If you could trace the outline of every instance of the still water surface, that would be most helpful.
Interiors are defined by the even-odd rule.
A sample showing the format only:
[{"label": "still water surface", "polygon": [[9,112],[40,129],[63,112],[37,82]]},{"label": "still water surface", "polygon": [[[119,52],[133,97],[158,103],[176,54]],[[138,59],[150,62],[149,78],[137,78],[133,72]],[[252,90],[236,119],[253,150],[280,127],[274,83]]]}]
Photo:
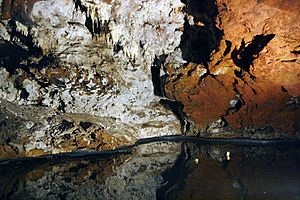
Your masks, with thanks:
[{"label": "still water surface", "polygon": [[127,153],[70,157],[70,156],[54,157],[26,160],[0,161],[0,199],[139,199],[172,199],[223,200],[258,200],[262,199],[279,200],[295,200],[300,199],[300,146],[289,147],[285,146],[248,146],[226,145],[206,145],[188,142],[158,142],[150,144],[146,144],[135,147]]}]

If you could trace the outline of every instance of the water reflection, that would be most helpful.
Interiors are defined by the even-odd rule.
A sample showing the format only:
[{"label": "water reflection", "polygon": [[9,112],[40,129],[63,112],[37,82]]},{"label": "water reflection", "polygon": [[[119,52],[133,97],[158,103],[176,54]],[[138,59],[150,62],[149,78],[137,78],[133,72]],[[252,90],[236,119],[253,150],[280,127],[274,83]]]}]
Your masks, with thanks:
[{"label": "water reflection", "polygon": [[29,160],[22,160],[14,162],[8,162],[0,163],[0,199],[83,199],[156,199],[156,191],[160,186],[163,180],[161,174],[165,170],[173,165],[180,151],[180,144],[164,143],[149,144],[141,145],[135,148],[132,154],[104,156],[94,156],[86,158],[41,159],[35,161]]},{"label": "water reflection", "polygon": [[[228,199],[232,200],[237,199],[245,199],[249,200],[268,199],[272,200],[281,199],[300,199],[300,147],[242,147],[226,145],[220,146],[200,146],[196,144],[189,143],[183,145],[186,150],[182,152],[181,157],[173,167],[163,173],[163,177],[169,184],[163,187],[158,190],[158,196],[162,199],[195,199],[199,200]],[[177,172],[181,173],[175,181],[173,176]]]},{"label": "water reflection", "polygon": [[237,199],[287,199],[291,200],[300,199],[300,147],[261,147],[222,145],[206,145],[194,143],[173,143],[159,142],[139,146],[135,148],[132,154],[126,154],[99,156],[84,158],[43,159],[36,161],[21,160],[12,162],[0,162],[0,199],[173,199],[195,199],[199,200],[228,199],[232,200]]}]

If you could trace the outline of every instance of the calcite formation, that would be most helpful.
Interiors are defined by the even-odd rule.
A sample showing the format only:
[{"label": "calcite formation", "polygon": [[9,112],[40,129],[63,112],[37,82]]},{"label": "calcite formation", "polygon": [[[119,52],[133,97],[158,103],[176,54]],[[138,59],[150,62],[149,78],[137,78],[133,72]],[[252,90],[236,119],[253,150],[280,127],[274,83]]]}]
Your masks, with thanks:
[{"label": "calcite formation", "polygon": [[[53,153],[81,149],[92,149],[96,150],[109,149],[135,142],[137,138],[163,135],[180,134],[180,125],[173,113],[159,104],[160,97],[155,96],[151,76],[151,67],[155,58],[163,54],[173,52],[180,43],[182,32],[178,30],[184,24],[184,14],[180,11],[184,5],[179,1],[91,1],[51,0],[49,1],[28,1],[28,8],[23,6],[24,1],[12,2],[4,2],[2,6],[5,12],[10,11],[1,22],[1,69],[0,97],[4,100],[17,104],[24,108],[38,107],[42,110],[54,112],[60,118],[57,122],[55,116],[48,116],[46,121],[38,122],[45,127],[38,126],[30,130],[15,142],[11,139],[5,137],[0,144],[12,146],[16,143],[21,143],[22,149],[16,151]],[[71,125],[66,129],[60,130],[57,125],[65,122]],[[80,123],[90,123],[90,127],[96,127],[92,130],[88,127],[84,131]],[[41,113],[33,113],[37,119]],[[80,120],[74,120],[78,115],[82,116]],[[17,10],[23,15],[16,15]],[[67,116],[73,115],[70,120]]]},{"label": "calcite formation", "polygon": [[[299,136],[299,69],[299,1],[292,0],[285,3],[275,0],[240,0],[236,1],[224,0],[215,1],[211,0],[198,1],[194,0],[149,0],[145,1],[97,0],[16,0],[1,0],[0,45],[0,98],[4,109],[1,113],[1,149],[10,156],[14,153],[29,156],[46,153],[56,153],[81,149],[98,150],[109,149],[132,143],[140,138],[155,136],[181,134],[199,135],[209,137],[277,138],[284,136],[294,137]],[[7,125],[15,120],[19,122],[18,128],[9,130]]]}]

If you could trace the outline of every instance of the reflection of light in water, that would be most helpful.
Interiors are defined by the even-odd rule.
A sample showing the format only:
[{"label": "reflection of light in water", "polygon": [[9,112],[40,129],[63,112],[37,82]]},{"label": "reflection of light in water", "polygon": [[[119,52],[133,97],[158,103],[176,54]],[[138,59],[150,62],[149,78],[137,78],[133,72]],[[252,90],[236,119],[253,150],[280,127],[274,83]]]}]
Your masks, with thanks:
[{"label": "reflection of light in water", "polygon": [[230,152],[228,150],[226,153],[226,160],[228,160],[229,162],[230,158]]}]

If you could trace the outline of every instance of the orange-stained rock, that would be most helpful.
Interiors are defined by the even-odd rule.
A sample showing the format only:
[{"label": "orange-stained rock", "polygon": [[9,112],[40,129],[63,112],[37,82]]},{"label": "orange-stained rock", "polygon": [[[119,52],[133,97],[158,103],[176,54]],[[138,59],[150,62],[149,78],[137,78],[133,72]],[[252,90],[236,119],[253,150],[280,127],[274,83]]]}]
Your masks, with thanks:
[{"label": "orange-stained rock", "polygon": [[1,19],[10,19],[11,17],[11,5],[12,7],[11,3],[11,0],[3,0],[2,3],[2,5],[0,5],[2,7],[0,7],[2,12],[1,13]]},{"label": "orange-stained rock", "polygon": [[[300,106],[299,102],[300,88],[300,62],[299,58],[300,42],[300,1],[294,0],[287,1],[273,0],[264,0],[260,1],[252,0],[217,0],[218,12],[216,19],[216,27],[222,30],[223,34],[218,47],[212,53],[206,64],[208,72],[203,78],[197,77],[188,72],[191,64],[184,66],[179,71],[166,66],[166,71],[169,76],[165,86],[167,97],[181,102],[184,106],[184,111],[188,119],[196,124],[196,133],[202,133],[215,126],[219,128],[214,134],[222,132],[221,137],[229,137],[228,133],[236,132],[236,136],[252,137],[244,132],[251,127],[254,131],[268,128],[270,134],[266,133],[263,137],[295,136],[300,133]],[[222,121],[222,127],[215,125],[218,120]]]},{"label": "orange-stained rock", "polygon": [[198,82],[189,82],[188,78],[182,80],[180,79],[176,82],[175,91],[182,91],[176,96],[176,100],[184,103],[184,111],[190,119],[196,123],[200,127],[205,127],[207,126],[221,116],[228,109],[230,100],[234,99],[234,92],[231,90],[227,90],[227,88],[233,87],[233,83],[234,79],[226,75],[223,75],[216,78],[209,76],[203,80],[198,84]]},{"label": "orange-stained rock", "polygon": [[[300,71],[299,62],[299,50],[300,32],[298,31],[300,14],[300,2],[296,0],[291,0],[286,2],[275,0],[259,1],[262,3],[258,3],[254,0],[247,1],[245,0],[236,1],[220,0],[218,2],[220,14],[219,15],[219,24],[224,32],[223,40],[231,41],[232,45],[232,49],[241,45],[242,39],[248,44],[257,35],[262,35],[275,34],[274,38],[265,46],[253,62],[253,75],[261,78],[270,81],[270,84],[282,85],[288,90],[291,95],[295,97],[300,95],[299,82]],[[221,62],[219,66],[224,65]],[[231,56],[229,52],[228,57]],[[220,52],[223,52],[221,48]]]},{"label": "orange-stained rock", "polygon": [[1,14],[0,19],[9,19],[14,18],[24,22],[30,22],[31,14],[32,9],[35,3],[42,0],[3,0],[1,8],[2,12],[2,16]]},{"label": "orange-stained rock", "polygon": [[43,155],[48,153],[41,149],[34,149],[32,150],[31,150],[25,154],[27,158],[28,157],[31,157]]},{"label": "orange-stained rock", "polygon": [[18,153],[17,148],[16,148],[9,146],[5,146],[1,145],[0,148],[0,158],[8,158],[15,157]]}]

